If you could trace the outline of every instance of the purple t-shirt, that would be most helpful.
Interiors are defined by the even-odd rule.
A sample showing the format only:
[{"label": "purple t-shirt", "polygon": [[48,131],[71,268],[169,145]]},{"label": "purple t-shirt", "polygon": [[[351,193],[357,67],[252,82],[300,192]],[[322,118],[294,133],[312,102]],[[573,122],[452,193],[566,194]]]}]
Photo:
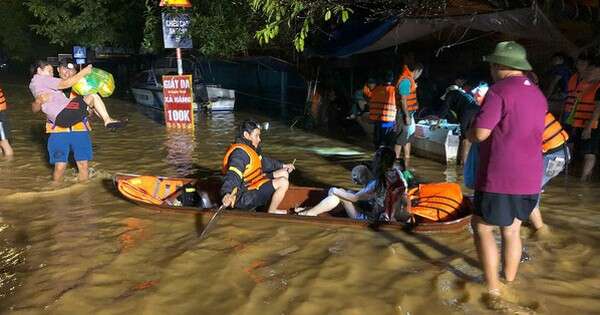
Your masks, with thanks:
[{"label": "purple t-shirt", "polygon": [[30,83],[29,87],[34,97],[47,93],[50,94],[49,100],[42,105],[42,110],[47,116],[48,120],[54,122],[58,114],[67,106],[70,101],[62,91],[58,89],[58,85],[61,79],[52,76],[35,74]]},{"label": "purple t-shirt", "polygon": [[492,130],[490,136],[480,144],[480,161],[477,172],[475,190],[486,192],[518,195],[535,194],[539,193],[543,166],[541,149],[544,126],[544,119],[547,108],[547,102],[545,97],[536,85],[531,82],[528,78],[519,76],[505,78],[491,87],[473,124],[474,128],[482,128]]}]

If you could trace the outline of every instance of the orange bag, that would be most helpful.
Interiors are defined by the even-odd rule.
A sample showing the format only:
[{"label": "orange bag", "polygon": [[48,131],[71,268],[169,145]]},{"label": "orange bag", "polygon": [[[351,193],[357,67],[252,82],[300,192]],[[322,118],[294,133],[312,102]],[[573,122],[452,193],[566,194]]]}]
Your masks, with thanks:
[{"label": "orange bag", "polygon": [[408,194],[411,201],[411,206],[408,211],[414,215],[434,221],[442,221],[449,220],[457,216],[460,209],[463,203],[463,196],[461,188],[457,183],[449,183],[439,183],[421,184],[417,187],[409,190]]}]

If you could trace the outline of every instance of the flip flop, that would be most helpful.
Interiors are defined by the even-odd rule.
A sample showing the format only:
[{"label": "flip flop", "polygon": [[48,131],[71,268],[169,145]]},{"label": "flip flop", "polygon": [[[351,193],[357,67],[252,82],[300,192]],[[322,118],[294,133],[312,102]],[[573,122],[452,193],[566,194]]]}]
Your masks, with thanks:
[{"label": "flip flop", "polygon": [[128,121],[127,119],[124,120],[115,122],[111,122],[104,127],[114,132],[115,131],[118,129],[123,128],[127,125]]},{"label": "flip flop", "polygon": [[311,208],[306,207],[302,207],[296,206],[295,208],[294,206],[293,212],[297,214],[303,212],[304,212],[310,209]]}]

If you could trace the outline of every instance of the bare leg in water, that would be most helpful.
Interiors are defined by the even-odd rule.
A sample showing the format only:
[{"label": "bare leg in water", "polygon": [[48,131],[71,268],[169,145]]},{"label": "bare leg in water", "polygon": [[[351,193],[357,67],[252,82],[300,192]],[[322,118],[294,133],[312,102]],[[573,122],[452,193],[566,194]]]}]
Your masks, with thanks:
[{"label": "bare leg in water", "polygon": [[66,170],[67,163],[63,162],[56,162],[54,166],[53,177],[53,181],[56,183],[61,182],[59,181],[63,178],[65,170]]},{"label": "bare leg in water", "polygon": [[8,140],[0,140],[0,151],[2,151],[6,157],[12,157],[14,153],[12,148]]},{"label": "bare leg in water", "polygon": [[[495,226],[485,223],[481,217],[477,216],[473,216],[474,239],[480,260],[483,268],[488,290],[491,295],[500,295],[500,283],[498,275],[499,258],[498,251],[494,236],[494,230]],[[501,227],[503,245],[504,269],[505,278],[509,282],[514,281],[517,273],[522,251],[522,246],[520,236],[520,231],[521,221],[515,218],[513,224],[506,227]]]},{"label": "bare leg in water", "polygon": [[105,126],[110,123],[114,123],[119,121],[111,118],[108,112],[105,104],[98,94],[91,94],[90,95],[84,96],[84,100],[88,105],[98,116],[102,118]]},{"label": "bare leg in water", "polygon": [[501,227],[503,245],[504,271],[504,275],[507,282],[512,282],[515,280],[522,255],[522,242],[520,236],[521,221],[515,218],[512,225],[505,227]]},{"label": "bare leg in water", "polygon": [[584,161],[582,174],[581,179],[583,181],[589,181],[591,177],[595,164],[596,160],[596,158],[595,154],[585,154],[584,157]]},{"label": "bare leg in water", "polygon": [[[408,168],[411,155],[411,143],[409,142],[403,145],[397,144],[394,146],[394,150],[396,154],[396,158],[399,159],[403,158],[405,162],[406,168],[407,166]],[[402,155],[403,152],[403,157]]]},{"label": "bare leg in water", "polygon": [[77,166],[78,170],[78,180],[81,181],[87,181],[89,178],[89,172],[88,161],[86,160],[84,161],[76,161]]},{"label": "bare leg in water", "polygon": [[538,235],[543,236],[543,235],[548,233],[549,231],[548,226],[545,225],[543,221],[539,207],[540,206],[536,206],[532,212],[529,218],[529,222],[531,223],[535,230],[536,235]]}]

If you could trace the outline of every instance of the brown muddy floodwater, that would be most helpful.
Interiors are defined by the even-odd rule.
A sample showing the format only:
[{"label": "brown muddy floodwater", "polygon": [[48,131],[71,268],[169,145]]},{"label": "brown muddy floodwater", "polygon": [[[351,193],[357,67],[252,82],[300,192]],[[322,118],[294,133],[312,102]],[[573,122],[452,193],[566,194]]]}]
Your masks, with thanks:
[{"label": "brown muddy floodwater", "polygon": [[[0,314],[246,314],[250,315],[283,314],[497,314],[486,309],[481,297],[484,288],[470,232],[454,235],[411,235],[404,232],[386,232],[223,217],[205,240],[199,243],[192,216],[176,214],[162,214],[141,208],[120,198],[111,186],[110,178],[117,172],[188,176],[202,176],[218,171],[224,149],[232,139],[234,126],[249,115],[241,112],[201,116],[194,138],[180,134],[171,134],[132,104],[109,99],[110,108],[117,117],[129,116],[130,125],[119,133],[107,132],[95,121],[93,134],[95,175],[89,183],[76,183],[74,171],[68,172],[66,182],[58,187],[50,186],[51,170],[47,162],[41,116],[33,115],[29,109],[30,96],[24,88],[4,86],[10,104],[9,115],[13,128],[14,160],[0,160]],[[527,228],[523,228],[524,245],[530,259],[522,264],[517,280],[510,288],[518,297],[517,304],[504,313],[583,314],[600,314],[600,191],[597,183],[584,185],[562,176],[553,181],[544,194],[542,212],[554,235],[536,242]],[[298,160],[291,181],[303,185],[351,187],[349,168],[356,162],[371,157],[363,146],[355,146],[291,128],[284,124],[272,121],[270,130],[263,135],[265,153],[286,161]],[[432,181],[461,180],[460,170],[421,159],[414,159],[412,166],[417,174]],[[318,147],[342,147],[365,153],[348,160],[325,158],[309,150]]]}]

